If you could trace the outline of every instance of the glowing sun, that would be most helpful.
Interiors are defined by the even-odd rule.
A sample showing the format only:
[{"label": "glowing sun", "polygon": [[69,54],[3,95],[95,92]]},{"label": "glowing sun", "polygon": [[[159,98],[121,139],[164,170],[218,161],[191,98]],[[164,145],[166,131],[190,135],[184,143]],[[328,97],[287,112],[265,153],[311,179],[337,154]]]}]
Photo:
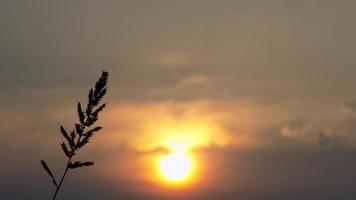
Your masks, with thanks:
[{"label": "glowing sun", "polygon": [[166,179],[174,182],[179,181],[181,181],[187,178],[192,168],[192,162],[187,154],[181,153],[172,153],[163,157],[160,161],[160,170],[162,174]]},{"label": "glowing sun", "polygon": [[161,177],[167,182],[173,184],[184,183],[188,181],[193,169],[194,164],[193,163],[191,156],[186,149],[181,146],[171,146],[172,152],[163,156],[159,161],[159,169]]}]

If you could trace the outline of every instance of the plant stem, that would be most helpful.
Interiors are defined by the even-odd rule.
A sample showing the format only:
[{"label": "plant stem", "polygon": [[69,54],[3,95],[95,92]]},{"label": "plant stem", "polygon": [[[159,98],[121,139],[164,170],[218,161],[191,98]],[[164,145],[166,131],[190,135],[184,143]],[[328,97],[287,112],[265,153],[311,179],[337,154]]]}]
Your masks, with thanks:
[{"label": "plant stem", "polygon": [[68,166],[72,158],[72,156],[70,157],[69,158],[67,162],[66,168],[63,174],[59,184],[56,188],[56,191],[55,192],[52,200],[55,200],[58,193],[62,184],[67,173],[69,168]]}]

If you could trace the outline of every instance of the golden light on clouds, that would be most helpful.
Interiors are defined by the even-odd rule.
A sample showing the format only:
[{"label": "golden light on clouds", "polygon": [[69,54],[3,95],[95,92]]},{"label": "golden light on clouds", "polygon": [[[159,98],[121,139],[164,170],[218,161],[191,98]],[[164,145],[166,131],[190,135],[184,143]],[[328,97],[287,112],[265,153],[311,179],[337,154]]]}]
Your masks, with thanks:
[{"label": "golden light on clouds", "polygon": [[178,146],[182,145],[187,149],[192,149],[206,147],[211,145],[218,146],[223,146],[227,144],[229,140],[223,129],[219,121],[221,116],[210,111],[210,105],[204,102],[192,102],[184,103],[162,102],[154,104],[142,104],[122,105],[117,107],[117,111],[110,113],[113,116],[108,116],[114,121],[108,120],[108,122],[113,129],[112,132],[120,131],[120,134],[116,133],[111,135],[115,138],[109,139],[114,142],[119,140],[123,142],[131,148],[139,151],[146,152],[154,151],[158,149],[162,149],[171,151]]},{"label": "golden light on clouds", "polygon": [[[122,147],[122,151],[110,158],[112,160],[117,160],[109,175],[116,174],[117,178],[146,184],[139,190],[158,191],[153,188],[190,189],[209,185],[209,181],[213,185],[215,175],[210,175],[216,168],[216,163],[206,158],[205,153],[211,149],[256,149],[266,146],[266,142],[261,141],[255,132],[259,128],[264,129],[270,125],[275,126],[279,120],[270,115],[270,110],[247,102],[229,102],[197,101],[181,102],[167,101],[156,103],[149,103],[119,104],[108,113],[106,122],[111,129],[109,134],[101,144],[107,148],[115,148]],[[123,158],[125,163],[119,162]]]},{"label": "golden light on clouds", "polygon": [[[210,112],[210,105],[204,102],[189,102],[185,103],[165,102],[151,104],[122,104],[115,109],[116,111],[108,114],[109,120],[107,121],[113,129],[110,139],[106,139],[103,143],[107,147],[116,145],[120,143],[127,147],[130,151],[135,152],[135,158],[131,157],[126,161],[129,168],[137,168],[136,174],[125,174],[119,173],[122,178],[129,179],[134,178],[161,187],[177,188],[187,187],[199,180],[200,176],[199,169],[205,164],[197,162],[200,154],[196,154],[196,150],[212,146],[222,146],[227,145],[229,141],[228,137],[223,131],[219,121],[220,116],[214,113]],[[123,168],[121,163],[119,171],[130,171]]]}]

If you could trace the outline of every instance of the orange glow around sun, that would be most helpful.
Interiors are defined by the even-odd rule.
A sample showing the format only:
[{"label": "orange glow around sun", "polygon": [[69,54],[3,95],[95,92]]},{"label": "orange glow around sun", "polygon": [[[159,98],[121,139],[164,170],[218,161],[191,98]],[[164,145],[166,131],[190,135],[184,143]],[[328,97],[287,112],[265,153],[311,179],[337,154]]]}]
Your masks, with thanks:
[{"label": "orange glow around sun", "polygon": [[[213,146],[225,146],[230,143],[229,136],[221,126],[221,122],[226,116],[212,112],[211,105],[203,101],[201,102],[178,103],[172,102],[164,102],[156,104],[149,104],[119,107],[118,110],[125,113],[124,117],[117,119],[123,114],[117,115],[115,111],[112,117],[119,121],[126,126],[118,126],[118,130],[125,129],[125,135],[113,134],[113,141],[121,140],[126,142],[129,148],[139,152],[140,160],[127,168],[134,166],[138,168],[140,172],[134,174],[135,178],[146,183],[154,188],[164,188],[160,192],[167,191],[171,191],[166,189],[190,190],[205,180],[204,171],[208,163],[204,163],[200,150]],[[124,174],[133,179],[129,174]]]}]

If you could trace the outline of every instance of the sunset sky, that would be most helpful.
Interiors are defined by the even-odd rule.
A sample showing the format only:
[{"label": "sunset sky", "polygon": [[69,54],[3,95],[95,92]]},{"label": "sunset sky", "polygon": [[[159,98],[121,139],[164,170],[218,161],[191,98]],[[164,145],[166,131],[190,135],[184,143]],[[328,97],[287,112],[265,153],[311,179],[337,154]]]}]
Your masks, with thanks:
[{"label": "sunset sky", "polygon": [[34,1],[0,0],[0,122],[0,200],[31,200],[50,199],[55,188],[39,163],[41,159],[46,160],[58,178],[65,166],[65,158],[60,148],[61,139],[59,124],[71,130],[76,119],[76,102],[87,102],[87,94],[103,70],[110,72],[109,89],[104,101],[109,103],[98,122],[104,127],[78,155],[78,159],[96,162],[94,166],[70,171],[57,199],[120,200],[355,200],[356,193],[356,1],[332,0],[244,0],[128,0],[96,1],[88,0]]}]

